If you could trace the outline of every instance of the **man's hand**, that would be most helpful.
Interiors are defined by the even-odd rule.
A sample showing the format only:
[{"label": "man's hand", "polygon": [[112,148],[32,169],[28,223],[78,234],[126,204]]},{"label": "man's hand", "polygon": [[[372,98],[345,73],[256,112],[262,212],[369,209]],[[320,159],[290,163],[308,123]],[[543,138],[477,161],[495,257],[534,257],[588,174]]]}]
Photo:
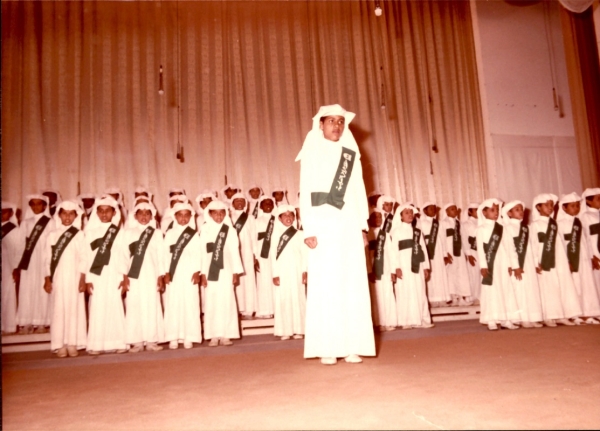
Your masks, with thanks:
[{"label": "man's hand", "polygon": [[430,273],[431,275],[430,269],[424,269],[424,273],[425,279],[426,282],[430,280]]},{"label": "man's hand", "polygon": [[123,276],[123,280],[120,284],[121,290],[121,294],[124,295],[129,291],[130,283],[130,281],[127,275],[124,274]]},{"label": "man's hand", "polygon": [[256,273],[260,272],[260,264],[258,260],[259,259],[254,258],[254,268]]},{"label": "man's hand", "polygon": [[232,280],[233,284],[234,287],[239,285],[240,283],[239,278],[239,274],[233,274]]},{"label": "man's hand", "polygon": [[280,286],[280,278],[278,277],[274,277],[273,280],[273,284],[276,286]]},{"label": "man's hand", "polygon": [[400,268],[397,268],[395,272],[396,274],[397,279],[401,279],[400,280],[403,278],[402,271]]},{"label": "man's hand", "polygon": [[518,269],[514,269],[513,272],[514,275],[517,280],[522,280],[522,275],[524,272],[524,270],[520,268],[516,268]]},{"label": "man's hand", "polygon": [[592,258],[592,266],[593,270],[600,270],[600,260],[598,257],[594,256]]},{"label": "man's hand", "polygon": [[476,263],[476,259],[472,256],[469,255],[468,257],[468,261],[471,266],[474,267],[475,267]]},{"label": "man's hand", "polygon": [[52,281],[51,283],[50,277],[45,277],[45,280],[43,288],[49,295],[52,291]]},{"label": "man's hand", "polygon": [[91,295],[93,294],[93,290],[94,288],[93,283],[86,283],[86,289],[88,294]]},{"label": "man's hand", "polygon": [[397,277],[395,273],[394,273],[392,274],[391,275],[391,279],[392,283],[394,283],[395,284],[397,280]]},{"label": "man's hand", "polygon": [[536,268],[537,275],[538,274],[542,274],[542,269],[541,265],[538,265]]},{"label": "man's hand", "polygon": [[82,293],[85,292],[86,292],[86,285],[85,278],[85,274],[81,273],[79,282],[78,291]]},{"label": "man's hand", "polygon": [[488,276],[489,274],[489,272],[487,268],[482,268],[481,270],[481,274],[484,278]]},{"label": "man's hand", "polygon": [[307,283],[307,272],[303,272],[302,275],[302,284],[306,285]]},{"label": "man's hand", "polygon": [[201,274],[200,279],[200,285],[203,287],[207,288],[208,285],[206,276],[205,274]]},{"label": "man's hand", "polygon": [[315,249],[316,248],[318,244],[317,239],[314,235],[313,237],[309,237],[304,240],[305,244],[311,249]]},{"label": "man's hand", "polygon": [[200,278],[200,272],[194,272],[192,276],[191,280],[194,286],[195,285],[199,285],[201,279]]},{"label": "man's hand", "polygon": [[169,274],[168,272],[164,275],[163,280],[165,285],[170,284],[171,280],[170,272]]},{"label": "man's hand", "polygon": [[165,289],[164,277],[163,276],[159,276],[157,279],[157,282],[158,292],[163,293],[164,293]]},{"label": "man's hand", "polygon": [[444,257],[444,261],[445,265],[452,264],[453,262],[453,257],[448,253],[446,257]]}]

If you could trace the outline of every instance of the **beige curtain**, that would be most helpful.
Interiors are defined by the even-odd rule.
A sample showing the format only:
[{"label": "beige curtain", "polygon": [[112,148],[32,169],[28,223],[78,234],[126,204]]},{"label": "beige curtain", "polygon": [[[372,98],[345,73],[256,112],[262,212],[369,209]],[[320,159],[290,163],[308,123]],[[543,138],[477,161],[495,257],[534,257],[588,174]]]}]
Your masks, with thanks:
[{"label": "beige curtain", "polygon": [[[226,181],[243,187],[255,182],[267,190],[279,185],[289,188],[289,201],[295,202],[300,170],[294,161],[319,105],[337,103],[358,114],[351,127],[362,150],[367,190],[376,189],[418,203],[437,196],[438,202],[454,200],[461,204],[484,198],[487,188],[483,137],[469,2],[460,1],[381,1],[383,16],[375,17],[373,1],[173,1],[155,2],[83,1],[2,1],[2,197],[22,204],[23,195],[49,186],[60,190],[67,199],[80,192],[101,192],[108,186],[120,186],[129,205],[134,187],[145,184],[154,192],[159,209],[165,207],[168,188],[182,185],[192,198],[203,189],[220,189]],[[158,95],[160,64],[164,70],[164,95]],[[176,158],[178,141],[183,148],[184,163]]]}]

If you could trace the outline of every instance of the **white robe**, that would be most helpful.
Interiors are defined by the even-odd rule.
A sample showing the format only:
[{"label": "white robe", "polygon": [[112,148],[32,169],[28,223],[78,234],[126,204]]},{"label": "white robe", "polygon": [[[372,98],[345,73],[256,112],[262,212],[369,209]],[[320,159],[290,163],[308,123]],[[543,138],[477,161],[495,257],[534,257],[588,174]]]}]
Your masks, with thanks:
[{"label": "white robe", "polygon": [[[74,346],[78,349],[85,349],[87,342],[87,327],[84,292],[79,292],[79,283],[81,275],[87,272],[87,244],[85,235],[82,231],[78,231],[63,252],[54,273],[50,297],[51,325],[50,331],[51,337],[51,350],[54,351],[65,346]],[[52,248],[69,227],[61,226],[49,233],[46,241],[45,264],[45,276],[50,276],[51,271]]]},{"label": "white robe", "polygon": [[475,260],[475,264],[473,267],[467,259],[467,267],[471,292],[471,297],[474,299],[480,299],[481,291],[481,275],[478,257],[477,254],[477,250],[474,250],[470,242],[471,240],[476,242],[476,233],[478,222],[477,218],[470,217],[464,222],[463,222],[461,227],[463,251],[466,256],[472,256]]},{"label": "white robe", "polygon": [[260,270],[256,275],[257,287],[257,292],[256,315],[261,316],[274,315],[274,299],[270,253],[268,258],[261,257],[261,249],[266,238],[258,239],[259,234],[266,232],[270,218],[275,217],[273,212],[269,214],[262,214],[256,219],[254,241],[254,255],[259,262]]},{"label": "white robe", "polygon": [[[345,203],[341,210],[331,205],[311,206],[311,192],[329,192],[340,160],[342,138],[337,143],[323,139],[312,148],[303,149],[301,157],[300,205],[305,238],[316,236],[318,243],[317,247],[308,251],[308,272],[306,330],[304,357],[345,357],[351,354],[375,356],[375,347],[362,230],[367,230],[368,209],[360,159],[357,154],[344,198]],[[347,127],[343,134],[350,133]]]},{"label": "white robe", "polygon": [[303,240],[303,231],[297,231],[277,258],[277,250],[281,237],[286,230],[279,230],[274,235],[271,247],[270,256],[272,264],[272,274],[273,278],[279,277],[280,285],[274,287],[274,301],[275,313],[274,336],[289,336],[305,333],[306,293],[305,286],[302,282],[302,273],[306,271],[308,248]]},{"label": "white robe", "polygon": [[[160,294],[158,290],[158,277],[165,274],[168,270],[165,262],[164,241],[160,228],[155,230],[146,249],[138,279],[129,277],[130,285],[125,299],[126,307],[125,326],[126,340],[127,344],[150,343],[159,343],[165,341],[165,333]],[[143,226],[136,223],[135,227],[128,228],[123,233],[123,238],[119,251],[119,258],[124,264],[121,268],[121,275],[127,275],[134,259],[129,248],[130,244],[137,242],[147,226]]]},{"label": "white robe", "polygon": [[[165,341],[193,342],[202,343],[200,308],[199,285],[193,284],[192,279],[193,273],[201,271],[201,247],[199,234],[195,233],[182,252],[174,275],[169,283],[163,296],[165,309],[164,313]],[[165,259],[165,273],[169,271],[172,256],[171,246],[176,244],[185,228],[175,223],[175,226],[166,233],[164,241]]]},{"label": "white robe", "polygon": [[205,293],[206,299],[204,310],[204,335],[206,339],[221,338],[240,338],[239,330],[238,313],[233,283],[233,274],[240,274],[244,271],[239,251],[239,241],[234,227],[230,226],[223,249],[223,267],[219,272],[218,281],[208,281],[208,276],[213,254],[207,251],[207,244],[212,243],[216,245],[216,240],[222,225],[214,223],[206,223],[203,228],[200,237],[202,272],[207,278],[208,282]]},{"label": "white robe", "polygon": [[[16,287],[13,278],[13,271],[19,264],[22,253],[22,247],[20,243],[19,227],[17,224],[16,227],[2,239],[2,277],[1,300],[1,328],[2,332],[11,333],[16,332],[17,328],[16,316],[17,308]],[[1,224],[4,226],[7,222]]]},{"label": "white robe", "polygon": [[[463,297],[468,297],[472,296],[466,259],[463,250],[460,251],[460,256],[454,256],[453,251],[453,235],[447,236],[447,229],[455,229],[455,218],[451,218],[447,217],[440,222],[440,233],[441,237],[437,241],[445,240],[446,253],[451,255],[453,260],[450,264],[446,265],[447,278],[449,286],[449,292],[451,295],[455,295]],[[462,224],[461,226],[461,236],[462,234]]]},{"label": "white robe", "polygon": [[[20,282],[18,299],[17,320],[17,325],[22,326],[30,325],[37,326],[46,326],[50,325],[50,306],[49,295],[43,290],[45,273],[44,264],[45,246],[49,233],[54,229],[55,225],[54,220],[50,219],[38,240],[32,253],[30,262],[27,270],[21,270],[20,275]],[[34,227],[43,214],[38,214],[31,218],[25,219],[19,228],[20,251],[22,255],[26,242]],[[18,257],[20,262],[21,256]]]},{"label": "white robe", "polygon": [[413,240],[413,228],[411,224],[400,222],[395,224],[391,234],[394,243],[395,261],[394,267],[402,270],[402,279],[397,279],[396,286],[396,296],[397,316],[398,326],[411,326],[416,327],[431,323],[431,319],[426,291],[426,286],[424,272],[425,269],[430,269],[430,266],[423,235],[419,235],[419,243],[425,259],[424,261],[420,263],[418,273],[412,272],[411,265],[414,248],[407,248],[399,250],[399,241],[408,240]]},{"label": "white robe", "polygon": [[[578,271],[571,273],[582,311],[582,315],[587,317],[592,316],[596,317],[600,315],[600,298],[598,290],[596,288],[591,259],[589,252],[590,248],[588,242],[588,237],[581,231],[581,239]],[[567,253],[569,240],[564,237],[572,233],[574,216],[564,214],[562,219],[558,223],[558,230],[564,252]],[[582,230],[585,229],[582,222]]]},{"label": "white robe", "polygon": [[[431,275],[430,279],[427,283],[427,294],[429,302],[447,302],[451,300],[446,266],[444,262],[444,258],[447,254],[446,247],[446,233],[442,229],[441,222],[438,229],[436,244],[434,252],[434,258],[432,259],[428,256],[431,267]],[[433,218],[421,213],[420,219],[422,234],[425,239],[425,243],[429,245],[431,229]]]},{"label": "white robe", "polygon": [[[249,214],[244,226],[238,235],[240,246],[240,253],[244,270],[242,275],[240,275],[240,283],[236,288],[236,294],[239,311],[244,314],[251,315],[256,311],[257,292],[256,279],[256,274],[254,268],[254,249],[253,242],[256,235],[255,228],[255,218]],[[232,219],[234,226],[243,211],[238,211],[232,210]]]},{"label": "white robe", "polygon": [[[580,216],[584,230],[584,234],[587,239],[588,251],[590,259],[594,256],[600,260],[600,249],[598,246],[598,239],[600,235],[598,225],[600,225],[600,211],[589,207],[587,207],[585,213],[582,207],[582,212]],[[593,270],[595,286],[598,293],[600,296],[600,270]]]},{"label": "white robe", "polygon": [[[510,277],[512,282],[522,322],[539,322],[543,320],[543,315],[540,291],[533,248],[534,244],[530,228],[523,268],[522,279],[518,280],[514,275]],[[519,268],[519,263],[517,249],[514,241],[518,239],[521,225],[521,221],[517,219],[511,219],[507,222],[505,218],[504,234],[507,238],[506,244],[511,262],[510,266],[514,270]]]},{"label": "white robe", "polygon": [[[371,300],[373,312],[373,321],[376,326],[389,326],[393,327],[397,326],[396,300],[394,294],[394,286],[391,279],[391,275],[395,273],[394,260],[395,255],[393,251],[394,244],[390,234],[386,233],[386,238],[383,250],[383,274],[380,279],[371,284]],[[368,253],[367,267],[369,273],[374,273],[374,261],[377,250],[369,248]],[[368,235],[369,243],[373,240],[376,247],[380,228],[371,228]]]},{"label": "white robe", "polygon": [[[570,318],[579,317],[582,312],[575,286],[569,268],[567,259],[560,237],[556,239],[555,250],[555,260],[556,266],[549,271],[543,271],[538,277],[540,288],[540,293],[544,320]],[[538,236],[539,233],[545,234],[548,226],[548,217],[540,216],[536,221],[532,222],[530,229],[536,266],[540,265],[544,243],[539,241]]]},{"label": "white robe", "polygon": [[[511,236],[507,234],[506,229],[503,229],[502,237],[495,256],[493,270],[493,279],[491,285],[482,285],[483,278],[480,274],[481,293],[480,302],[480,323],[484,324],[495,323],[501,323],[506,321],[517,322],[521,320],[513,286],[510,279],[509,270],[511,263],[507,243],[513,241]],[[495,224],[493,220],[486,219],[478,227],[476,233],[477,251],[479,264],[481,269],[488,269],[488,264],[486,258],[486,253],[484,245],[490,242]]]},{"label": "white robe", "polygon": [[91,245],[95,240],[103,238],[112,223],[101,223],[96,227],[85,231],[87,246],[87,266],[86,283],[93,283],[93,290],[89,300],[89,324],[87,346],[87,351],[108,351],[126,349],[125,334],[125,319],[120,284],[122,280],[120,269],[123,262],[119,260],[118,250],[121,246],[123,231],[119,230],[111,248],[111,256],[108,265],[104,266],[100,275],[90,272],[91,266],[100,247],[92,250]]}]

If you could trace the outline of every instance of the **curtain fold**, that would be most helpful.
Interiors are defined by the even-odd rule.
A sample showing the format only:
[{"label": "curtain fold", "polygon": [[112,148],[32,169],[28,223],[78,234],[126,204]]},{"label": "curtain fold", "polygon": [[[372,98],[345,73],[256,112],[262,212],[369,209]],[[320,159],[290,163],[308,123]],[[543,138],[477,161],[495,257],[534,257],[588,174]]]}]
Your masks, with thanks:
[{"label": "curtain fold", "polygon": [[[311,125],[311,118],[320,105],[337,103],[358,114],[351,127],[362,150],[366,187],[419,203],[432,198],[463,203],[484,198],[488,189],[481,113],[469,3],[462,1],[382,1],[383,16],[375,17],[373,1],[194,1],[136,2],[102,1],[2,1],[2,133],[2,198],[20,202],[23,196],[44,187],[58,188],[67,199],[80,192],[100,192],[110,186],[121,186],[129,205],[134,187],[145,184],[155,193],[158,209],[165,207],[167,189],[182,186],[192,198],[203,189],[220,189],[226,181],[243,187],[256,182],[266,190],[279,185],[289,189],[289,200],[295,203],[300,169],[294,160]],[[158,94],[160,64],[164,70],[164,96]],[[176,158],[178,141],[184,148],[184,164]]]}]

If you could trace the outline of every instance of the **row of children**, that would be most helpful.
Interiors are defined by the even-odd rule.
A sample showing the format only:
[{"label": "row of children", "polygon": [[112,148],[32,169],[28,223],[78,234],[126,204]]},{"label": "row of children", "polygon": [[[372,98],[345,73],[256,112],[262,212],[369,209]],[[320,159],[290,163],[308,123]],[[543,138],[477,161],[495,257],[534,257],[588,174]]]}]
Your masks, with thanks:
[{"label": "row of children", "polygon": [[[167,341],[173,350],[182,342],[186,348],[203,341],[199,306],[202,302],[204,339],[210,339],[209,346],[232,345],[231,338],[239,338],[238,310],[243,318],[275,316],[275,334],[284,339],[301,338],[304,331],[305,283],[305,246],[297,228],[295,207],[283,203],[285,191],[276,192],[278,199],[265,196],[250,199],[232,187],[227,187],[220,202],[212,192],[204,192],[197,198],[198,210],[194,209],[182,190],[171,190],[170,205],[163,213],[162,223],[164,234],[158,229],[156,209],[147,190],[136,189],[135,205],[123,224],[122,195],[112,196],[111,189],[96,199],[90,209],[83,195],[78,201],[55,202],[53,217],[50,213],[51,201],[44,194],[26,196],[29,207],[20,228],[16,217],[17,207],[8,203],[2,202],[2,245],[3,263],[2,332],[15,332],[18,324],[20,333],[45,332],[50,326],[52,350],[62,357],[77,355],[77,351],[86,348],[90,354],[111,351],[118,352],[148,350],[161,350],[159,343]],[[84,293],[89,294],[89,317],[86,321]],[[15,289],[19,285],[17,310]]]},{"label": "row of children", "polygon": [[600,324],[600,188],[585,189],[582,197],[574,193],[563,195],[560,200],[553,194],[541,194],[534,198],[530,225],[523,220],[527,208],[521,200],[504,203],[496,199],[487,199],[483,203],[468,205],[468,220],[460,224],[458,207],[452,203],[445,205],[438,220],[438,208],[433,201],[422,204],[422,215],[412,203],[400,205],[394,215],[395,201],[389,196],[374,194],[369,197],[372,208],[369,223],[369,264],[374,322],[383,331],[404,328],[432,326],[427,301],[432,306],[481,304],[480,321],[493,331],[501,327],[516,329],[521,326],[528,328],[557,325]]}]

